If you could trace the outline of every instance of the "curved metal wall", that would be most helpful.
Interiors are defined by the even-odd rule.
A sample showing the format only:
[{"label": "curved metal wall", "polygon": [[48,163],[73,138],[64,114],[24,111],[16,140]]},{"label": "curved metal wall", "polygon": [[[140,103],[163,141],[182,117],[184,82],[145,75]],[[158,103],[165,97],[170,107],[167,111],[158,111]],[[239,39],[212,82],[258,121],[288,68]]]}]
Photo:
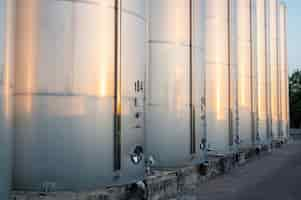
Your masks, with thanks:
[{"label": "curved metal wall", "polygon": [[259,147],[260,147],[262,143],[258,130],[259,125],[259,121],[258,112],[259,114],[258,105],[258,69],[259,71],[258,66],[257,59],[258,61],[257,52],[257,47],[258,41],[257,37],[258,33],[257,28],[257,1],[255,0],[250,0],[250,6],[251,20],[250,18],[251,24],[251,76],[251,100],[252,98],[251,107],[251,145],[255,145]]},{"label": "curved metal wall", "polygon": [[228,85],[229,89],[229,95],[230,93],[229,100],[230,104],[229,105],[229,127],[230,141],[230,145],[234,151],[238,151],[239,139],[239,118],[238,95],[238,58],[237,60],[238,52],[238,48],[237,44],[238,40],[237,21],[238,23],[237,10],[237,0],[229,0],[229,14],[230,19],[229,28],[229,54],[230,52],[229,59],[230,57],[229,66],[230,66],[229,70],[229,81]]},{"label": "curved metal wall", "polygon": [[73,190],[94,189],[100,186],[127,183],[141,179],[144,175],[144,164],[143,160],[138,164],[134,164],[131,159],[137,145],[143,148],[144,140],[144,70],[146,65],[145,54],[145,1],[137,0],[123,0],[119,1],[109,0],[77,1],[33,0],[17,1],[17,29],[16,70],[15,103],[16,146],[13,185],[16,190],[39,190],[47,188],[51,190]]},{"label": "curved metal wall", "polygon": [[285,103],[286,109],[286,114],[285,118],[287,125],[286,129],[287,128],[286,132],[287,136],[286,136],[289,140],[290,138],[290,113],[290,109],[289,104],[290,106],[289,97],[289,76],[288,57],[288,44],[287,39],[288,41],[287,24],[287,14],[288,10],[286,4],[285,4],[284,21],[284,52],[285,50],[284,54],[285,58],[284,57],[285,64],[286,74],[285,80],[286,96],[285,100],[286,99]]},{"label": "curved metal wall", "polygon": [[12,96],[13,76],[12,76],[14,61],[14,0],[7,1],[5,0],[1,0],[0,3],[0,164],[0,199],[7,200],[9,199],[9,195],[11,183],[12,155],[12,116],[13,118],[12,107],[13,100]]},{"label": "curved metal wall", "polygon": [[237,18],[238,16],[237,25],[237,48],[238,80],[238,89],[239,123],[240,147],[246,147],[252,144],[252,86],[252,75],[251,38],[251,0],[237,0]]},{"label": "curved metal wall", "polygon": [[256,35],[257,40],[256,45],[256,54],[257,58],[256,62],[258,71],[257,72],[257,90],[258,96],[257,100],[258,104],[258,132],[261,144],[268,144],[268,90],[267,86],[268,82],[267,77],[268,75],[266,57],[266,30],[265,17],[266,13],[265,6],[265,1],[257,0],[256,3],[256,30],[257,28]]},{"label": "curved metal wall", "polygon": [[289,135],[288,130],[289,132],[288,126],[289,128],[288,119],[288,83],[287,85],[288,79],[288,73],[287,52],[287,26],[286,22],[287,14],[287,8],[285,4],[286,3],[281,3],[280,6],[280,15],[279,19],[280,27],[279,37],[280,39],[280,47],[279,45],[280,51],[280,79],[281,87],[280,85],[281,93],[281,130],[283,139],[288,139]]},{"label": "curved metal wall", "polygon": [[280,103],[280,93],[279,83],[280,85],[279,76],[279,64],[278,66],[279,58],[279,54],[278,50],[279,42],[279,5],[279,0],[267,0],[268,17],[267,22],[269,27],[268,30],[268,40],[269,40],[268,44],[269,58],[268,56],[269,61],[270,75],[270,93],[271,115],[271,128],[273,139],[279,139],[280,134],[279,130],[280,126],[279,119],[280,115],[280,111],[279,107]]},{"label": "curved metal wall", "polygon": [[206,30],[205,31],[205,51],[206,73],[206,120],[208,148],[216,152],[228,152],[229,150],[230,139],[229,122],[229,33],[228,19],[229,17],[228,0],[206,0],[205,17]]},{"label": "curved metal wall", "polygon": [[268,143],[271,144],[273,138],[272,129],[272,115],[271,96],[271,60],[270,42],[271,44],[270,35],[270,28],[271,30],[270,23],[270,14],[269,1],[267,0],[265,2],[264,0],[265,6],[265,23],[266,29],[265,33],[266,37],[266,55],[267,75],[267,119],[268,140]]},{"label": "curved metal wall", "polygon": [[200,162],[201,153],[200,146],[204,133],[202,122],[204,118],[201,107],[204,103],[203,64],[203,41],[202,37],[203,27],[203,7],[200,0],[194,0],[190,1],[184,0],[150,0],[149,5],[149,50],[148,87],[146,129],[147,154],[156,160],[155,165],[158,167],[173,167],[185,165],[194,162]]},{"label": "curved metal wall", "polygon": [[192,47],[191,52],[192,53],[191,58],[192,69],[191,73],[192,99],[192,103],[194,108],[193,115],[194,127],[196,135],[196,143],[195,145],[196,153],[201,153],[201,159],[203,159],[205,155],[207,143],[206,120],[206,80],[205,55],[205,0],[192,0],[192,19],[191,23],[192,25],[191,34],[192,38],[191,42]]}]

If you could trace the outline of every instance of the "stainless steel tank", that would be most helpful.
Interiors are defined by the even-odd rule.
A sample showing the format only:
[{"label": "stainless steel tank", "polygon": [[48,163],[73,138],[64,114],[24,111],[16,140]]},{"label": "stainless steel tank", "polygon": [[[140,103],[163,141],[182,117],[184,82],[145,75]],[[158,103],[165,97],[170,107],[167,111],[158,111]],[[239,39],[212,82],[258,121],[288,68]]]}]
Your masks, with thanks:
[{"label": "stainless steel tank", "polygon": [[230,134],[229,143],[232,151],[238,151],[239,143],[239,116],[238,93],[238,57],[237,59],[238,53],[238,30],[237,32],[238,26],[238,16],[237,18],[238,11],[237,4],[237,0],[229,0],[229,6],[228,4],[229,14],[229,23],[228,27],[229,45],[229,81],[228,85],[229,89],[229,136]]},{"label": "stainless steel tank", "polygon": [[268,63],[270,70],[269,69],[270,77],[270,93],[271,115],[271,131],[273,140],[278,140],[280,136],[280,125],[279,121],[280,115],[280,93],[279,82],[280,84],[279,77],[279,64],[278,66],[279,58],[279,54],[278,50],[279,42],[279,23],[278,25],[279,17],[279,0],[267,0],[267,7],[268,11],[267,16],[267,23],[269,27],[268,30],[268,52],[269,50],[268,59],[269,59]]},{"label": "stainless steel tank", "polygon": [[0,199],[7,200],[9,199],[9,195],[11,183],[12,155],[12,140],[13,136],[12,127],[12,119],[13,115],[12,108],[13,99],[12,94],[13,79],[14,53],[14,37],[13,39],[14,31],[14,1],[0,0],[0,164]]},{"label": "stainless steel tank", "polygon": [[256,51],[255,55],[257,56],[256,62],[257,66],[257,89],[258,97],[257,95],[258,109],[258,127],[257,132],[258,130],[259,143],[263,145],[269,145],[268,117],[268,104],[269,106],[268,97],[268,77],[266,49],[266,34],[267,28],[266,30],[265,15],[266,17],[265,1],[257,0],[256,3],[256,19],[255,17],[256,25]]},{"label": "stainless steel tank", "polygon": [[230,28],[228,19],[230,14],[229,9],[229,0],[206,0],[205,14],[205,22],[206,26],[205,33],[205,47],[206,81],[206,121],[208,148],[214,153],[227,153],[231,151],[232,138],[230,134],[230,127],[231,123],[230,114],[230,104],[231,100],[229,95],[230,91],[230,69],[229,65],[230,61],[229,46],[229,34]]},{"label": "stainless steel tank", "polygon": [[288,57],[288,44],[287,39],[288,41],[287,20],[287,14],[288,10],[286,4],[285,5],[284,14],[283,18],[284,17],[284,38],[285,41],[284,46],[285,51],[284,53],[285,59],[284,59],[286,74],[285,80],[286,88],[286,99],[285,103],[286,109],[286,114],[285,118],[287,126],[286,128],[287,128],[286,132],[287,136],[286,136],[289,140],[290,138],[290,112],[289,89],[289,78],[288,73],[289,75]]},{"label": "stainless steel tank", "polygon": [[14,189],[21,190],[53,191],[58,190],[79,190],[94,189],[101,186],[129,183],[142,179],[144,175],[144,163],[143,159],[144,145],[144,94],[145,86],[144,79],[146,62],[145,55],[146,26],[145,15],[145,0],[117,0],[66,1],[46,0],[17,1],[16,69],[15,104],[15,158],[13,184]]},{"label": "stainless steel tank", "polygon": [[288,112],[288,103],[289,105],[288,98],[288,71],[287,50],[287,9],[286,4],[282,2],[280,5],[280,15],[279,20],[280,28],[279,26],[280,31],[279,33],[280,47],[279,45],[280,51],[280,81],[281,87],[280,85],[281,95],[281,125],[282,139],[288,139],[289,135]]},{"label": "stainless steel tank", "polygon": [[265,52],[266,50],[266,55],[267,75],[267,117],[267,121],[268,139],[268,144],[272,144],[271,143],[273,139],[272,128],[272,114],[271,95],[271,61],[270,40],[270,28],[271,30],[270,23],[270,14],[269,1],[267,0],[265,2],[264,0],[265,6],[265,24],[266,32],[265,30],[266,46]]},{"label": "stainless steel tank", "polygon": [[252,95],[253,86],[252,59],[251,26],[251,15],[252,17],[251,8],[251,0],[238,0],[236,6],[237,4],[237,43],[236,41],[237,46],[238,84],[238,94],[239,124],[239,128],[240,148],[250,147],[252,143],[253,134],[252,127],[252,106],[253,102]]},{"label": "stainless steel tank", "polygon": [[148,79],[148,83],[146,127],[146,142],[147,154],[155,160],[154,166],[162,168],[183,166],[195,162],[199,162],[203,159],[202,150],[205,145],[204,118],[205,120],[204,69],[203,61],[204,47],[203,33],[204,31],[204,7],[201,0],[151,0],[148,5],[149,11],[149,63],[147,75]]},{"label": "stainless steel tank", "polygon": [[250,11],[251,37],[250,35],[251,41],[251,143],[250,143],[253,148],[255,144],[256,147],[260,147],[262,142],[261,141],[260,136],[258,130],[259,125],[258,110],[258,68],[257,59],[258,61],[257,52],[257,43],[258,45],[257,36],[257,32],[258,34],[257,27],[257,0],[250,0]]}]

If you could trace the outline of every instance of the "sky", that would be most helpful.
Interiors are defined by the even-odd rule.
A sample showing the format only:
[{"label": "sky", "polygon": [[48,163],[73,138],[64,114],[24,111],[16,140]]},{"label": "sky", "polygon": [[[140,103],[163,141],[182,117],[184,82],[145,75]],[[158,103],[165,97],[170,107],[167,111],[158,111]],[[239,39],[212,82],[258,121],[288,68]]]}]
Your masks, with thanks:
[{"label": "sky", "polygon": [[290,73],[297,69],[301,69],[301,0],[287,0],[283,1],[286,2],[288,9],[288,16],[287,20],[288,26],[288,55],[289,69]]}]

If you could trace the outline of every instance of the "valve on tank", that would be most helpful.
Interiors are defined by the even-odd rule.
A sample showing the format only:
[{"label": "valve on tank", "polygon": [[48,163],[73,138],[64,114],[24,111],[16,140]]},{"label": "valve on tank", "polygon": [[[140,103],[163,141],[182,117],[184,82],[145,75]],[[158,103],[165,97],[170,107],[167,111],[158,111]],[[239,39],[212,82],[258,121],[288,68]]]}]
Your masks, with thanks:
[{"label": "valve on tank", "polygon": [[130,156],[131,158],[131,162],[132,160],[133,164],[137,165],[143,160],[143,156],[144,152],[143,151],[143,147],[139,145],[137,145],[134,149]]}]

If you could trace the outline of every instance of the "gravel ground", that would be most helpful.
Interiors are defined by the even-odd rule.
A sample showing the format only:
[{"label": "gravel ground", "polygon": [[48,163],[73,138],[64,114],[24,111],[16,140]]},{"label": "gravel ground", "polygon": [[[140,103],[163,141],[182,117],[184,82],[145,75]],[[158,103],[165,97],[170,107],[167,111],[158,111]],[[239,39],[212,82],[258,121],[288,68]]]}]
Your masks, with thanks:
[{"label": "gravel ground", "polygon": [[244,166],[235,169],[230,173],[210,181],[201,185],[197,191],[188,191],[181,195],[175,200],[301,200],[301,142],[294,142],[293,144],[285,145],[283,148],[274,150],[272,154],[264,155],[259,158],[255,158]]}]

